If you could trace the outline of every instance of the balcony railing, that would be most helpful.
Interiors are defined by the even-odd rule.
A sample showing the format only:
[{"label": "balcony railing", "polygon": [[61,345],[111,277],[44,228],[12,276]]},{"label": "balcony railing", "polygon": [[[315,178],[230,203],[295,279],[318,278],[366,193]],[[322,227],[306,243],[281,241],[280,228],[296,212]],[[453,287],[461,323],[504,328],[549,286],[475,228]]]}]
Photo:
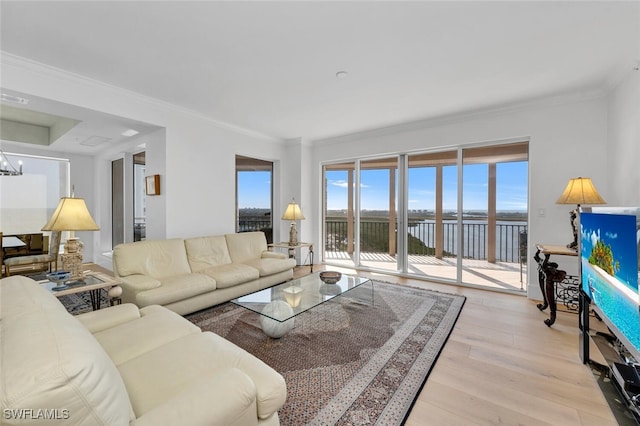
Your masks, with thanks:
[{"label": "balcony railing", "polygon": [[[523,255],[526,255],[526,245],[527,225],[520,222],[514,223],[500,223],[496,225],[495,260],[501,262],[509,262],[518,263]],[[463,258],[482,260],[488,260],[488,224],[473,221],[462,223],[463,240],[462,253]],[[389,253],[389,222],[380,220],[362,220],[360,225],[360,252]],[[436,222],[410,221],[408,248],[409,254],[434,256],[436,244]],[[335,252],[348,250],[348,229],[346,220],[325,220],[325,250]],[[457,223],[444,222],[442,226],[443,238],[443,257],[456,257],[458,253],[458,227]]]},{"label": "balcony railing", "polygon": [[271,228],[271,221],[268,219],[244,218],[240,218],[238,222],[238,232],[258,231],[262,230],[266,228]]}]

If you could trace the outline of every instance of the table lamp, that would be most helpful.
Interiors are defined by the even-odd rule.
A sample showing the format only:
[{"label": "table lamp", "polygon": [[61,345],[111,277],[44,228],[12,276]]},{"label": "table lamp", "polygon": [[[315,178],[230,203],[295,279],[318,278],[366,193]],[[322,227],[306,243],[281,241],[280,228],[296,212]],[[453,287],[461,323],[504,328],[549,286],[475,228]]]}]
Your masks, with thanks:
[{"label": "table lamp", "polygon": [[50,219],[41,230],[46,231],[53,231],[57,232],[66,231],[72,231],[71,235],[67,240],[64,247],[65,255],[63,255],[63,268],[72,271],[71,279],[80,280],[84,278],[83,274],[81,270],[82,258],[81,250],[83,245],[79,238],[73,236],[73,231],[95,231],[100,229],[91,216],[83,198],[63,197]]},{"label": "table lamp", "polygon": [[292,199],[292,202],[289,203],[286,210],[281,219],[284,220],[290,220],[291,222],[290,228],[289,245],[294,246],[298,244],[296,224],[295,221],[298,220],[304,220],[305,218],[302,213],[299,206],[295,201],[295,199]]},{"label": "table lamp", "polygon": [[572,243],[566,245],[568,248],[577,249],[578,244],[577,240],[578,232],[578,226],[577,222],[578,212],[581,204],[606,204],[605,200],[601,197],[593,184],[592,180],[589,178],[578,177],[570,179],[564,191],[555,203],[560,204],[576,204],[578,207],[570,212],[570,220],[573,232],[574,239]]}]

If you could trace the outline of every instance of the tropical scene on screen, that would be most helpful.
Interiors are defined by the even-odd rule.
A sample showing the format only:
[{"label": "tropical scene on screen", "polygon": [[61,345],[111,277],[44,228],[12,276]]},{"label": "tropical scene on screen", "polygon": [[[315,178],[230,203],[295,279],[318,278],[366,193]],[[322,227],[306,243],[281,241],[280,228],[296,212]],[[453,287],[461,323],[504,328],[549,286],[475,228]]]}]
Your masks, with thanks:
[{"label": "tropical scene on screen", "polygon": [[636,236],[636,216],[628,215],[583,213],[580,215],[581,237],[581,260],[583,289],[595,304],[611,322],[629,341],[640,352],[640,323],[638,281],[638,258]]}]

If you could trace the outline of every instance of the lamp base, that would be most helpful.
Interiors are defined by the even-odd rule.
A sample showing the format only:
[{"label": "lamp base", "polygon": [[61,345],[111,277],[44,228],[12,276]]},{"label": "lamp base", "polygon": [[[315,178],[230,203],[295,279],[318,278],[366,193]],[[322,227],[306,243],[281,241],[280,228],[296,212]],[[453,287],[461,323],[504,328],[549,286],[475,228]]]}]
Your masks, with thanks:
[{"label": "lamp base", "polygon": [[289,241],[289,245],[296,245],[298,244],[297,231],[295,222],[291,222],[290,231]]},{"label": "lamp base", "polygon": [[580,205],[578,207],[570,212],[570,221],[572,228],[573,236],[574,238],[572,242],[566,245],[566,247],[573,250],[577,250],[578,246],[578,213]]},{"label": "lamp base", "polygon": [[71,272],[70,280],[83,280],[84,278],[83,270],[82,269],[83,257],[81,253],[64,253],[60,255],[62,263],[63,270]]}]

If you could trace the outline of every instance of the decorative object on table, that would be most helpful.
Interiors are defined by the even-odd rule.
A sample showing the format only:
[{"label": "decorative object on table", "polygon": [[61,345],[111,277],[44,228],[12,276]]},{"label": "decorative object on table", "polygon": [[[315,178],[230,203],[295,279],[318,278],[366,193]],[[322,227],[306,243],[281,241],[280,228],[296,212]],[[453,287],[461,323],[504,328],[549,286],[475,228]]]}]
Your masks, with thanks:
[{"label": "decorative object on table", "polygon": [[340,280],[342,275],[340,272],[334,271],[322,271],[324,272],[320,272],[319,276],[322,281],[327,284],[335,284]]},{"label": "decorative object on table", "polygon": [[71,271],[71,279],[75,280],[79,280],[83,279],[82,264],[83,257],[81,252],[83,245],[79,238],[73,236],[73,231],[95,231],[99,229],[88,210],[84,199],[71,197],[63,197],[50,219],[41,230],[46,231],[72,231],[71,235],[67,240],[64,247],[65,251],[61,256],[63,268]]},{"label": "decorative object on table", "polygon": [[579,208],[583,204],[606,204],[606,202],[599,194],[590,178],[577,177],[570,179],[564,191],[555,204],[576,204],[577,208],[570,212],[570,221],[572,228],[574,240],[566,247],[577,250],[578,244],[578,222],[577,224]]},{"label": "decorative object on table", "polygon": [[297,245],[298,242],[296,225],[295,221],[300,220],[304,220],[305,218],[303,215],[299,206],[295,201],[295,199],[292,199],[292,202],[289,203],[286,210],[281,219],[284,220],[291,220],[290,230],[289,245]]},{"label": "decorative object on table", "polygon": [[16,169],[5,152],[0,149],[0,176],[20,176],[24,173],[22,168],[23,164],[22,160],[18,161],[18,169]]},{"label": "decorative object on table", "polygon": [[145,194],[153,196],[154,195],[160,195],[160,175],[156,174],[149,176],[145,177]]},{"label": "decorative object on table", "polygon": [[295,286],[288,287],[282,290],[286,301],[290,306],[294,308],[300,305],[303,290],[301,287],[293,285]]},{"label": "decorative object on table", "polygon": [[56,286],[53,287],[52,290],[57,291],[68,288],[68,285],[64,284],[71,279],[71,275],[72,275],[70,271],[57,271],[46,274],[46,278],[50,281],[56,283]]}]

